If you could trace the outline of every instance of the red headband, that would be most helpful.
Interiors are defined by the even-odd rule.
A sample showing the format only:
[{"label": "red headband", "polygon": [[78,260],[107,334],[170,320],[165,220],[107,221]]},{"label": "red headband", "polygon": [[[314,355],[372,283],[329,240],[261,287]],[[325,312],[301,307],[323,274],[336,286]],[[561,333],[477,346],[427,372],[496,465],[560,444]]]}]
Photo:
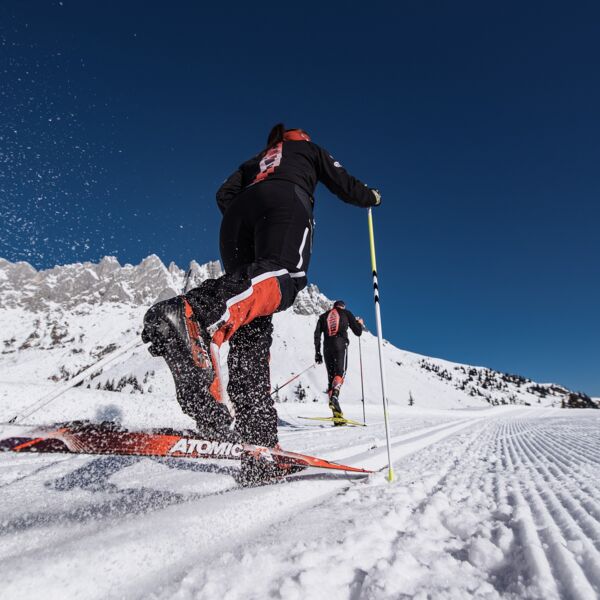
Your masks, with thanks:
[{"label": "red headband", "polygon": [[307,133],[300,129],[292,129],[285,132],[283,139],[286,141],[311,141],[310,137]]}]

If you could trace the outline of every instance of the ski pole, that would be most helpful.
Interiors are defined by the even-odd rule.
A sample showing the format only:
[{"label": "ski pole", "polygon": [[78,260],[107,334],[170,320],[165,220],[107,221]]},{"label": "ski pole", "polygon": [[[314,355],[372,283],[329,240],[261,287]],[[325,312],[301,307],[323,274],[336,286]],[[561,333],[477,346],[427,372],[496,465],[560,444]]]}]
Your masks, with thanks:
[{"label": "ski pole", "polygon": [[10,424],[18,423],[30,416],[78,384],[84,381],[90,373],[104,367],[118,358],[144,344],[141,340],[136,339],[118,349],[94,364],[88,367],[76,376],[71,379],[58,389],[51,392],[43,396],[37,401],[22,412],[16,415],[8,421]]},{"label": "ski pole", "polygon": [[361,341],[361,337],[358,338],[359,346],[359,357],[360,365],[361,387],[362,396],[363,418],[363,423],[366,424],[365,407],[364,385],[363,372],[362,352]]},{"label": "ski pole", "polygon": [[314,367],[316,363],[311,364],[311,365],[292,377],[280,386],[277,386],[275,390],[271,392],[271,396],[293,381],[299,377],[304,373]]},{"label": "ski pole", "polygon": [[394,474],[391,456],[390,434],[386,388],[385,372],[383,356],[383,343],[378,283],[373,222],[372,209],[368,208],[368,222],[371,260],[373,279],[375,314],[377,332],[381,382],[386,438],[388,462],[388,474],[387,478],[390,482],[394,480]]}]

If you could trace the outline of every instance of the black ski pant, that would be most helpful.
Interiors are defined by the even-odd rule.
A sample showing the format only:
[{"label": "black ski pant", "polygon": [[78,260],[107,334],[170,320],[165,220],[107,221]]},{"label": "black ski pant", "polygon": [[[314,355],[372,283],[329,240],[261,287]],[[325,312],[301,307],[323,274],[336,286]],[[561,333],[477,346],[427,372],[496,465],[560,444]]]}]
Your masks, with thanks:
[{"label": "black ski pant", "polygon": [[334,389],[340,390],[344,380],[347,368],[347,348],[348,344],[347,340],[340,336],[326,337],[324,341],[324,361],[328,375],[328,392],[330,397]]},{"label": "black ski pant", "polygon": [[[214,398],[221,402],[224,395],[235,409],[237,427],[244,442],[273,446],[277,441],[277,417],[270,391],[269,351],[272,340],[271,314],[291,307],[298,292],[307,285],[306,273],[312,249],[312,203],[309,195],[296,185],[282,181],[264,181],[243,191],[227,209],[222,222],[220,237],[221,256],[226,274],[218,279],[208,280],[186,294],[196,317],[211,336],[211,356],[216,377],[210,389]],[[229,382],[226,391],[221,386],[219,350],[224,341],[230,341],[228,360]]]}]

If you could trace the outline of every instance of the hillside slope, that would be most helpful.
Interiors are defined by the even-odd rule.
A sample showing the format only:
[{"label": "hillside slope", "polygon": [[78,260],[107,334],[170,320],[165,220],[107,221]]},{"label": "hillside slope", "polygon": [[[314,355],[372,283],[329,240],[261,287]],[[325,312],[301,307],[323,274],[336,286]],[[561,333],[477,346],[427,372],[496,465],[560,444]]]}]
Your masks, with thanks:
[{"label": "hillside slope", "polygon": [[[26,263],[11,263],[0,258],[0,387],[7,394],[11,383],[28,382],[39,387],[22,402],[29,403],[56,382],[65,381],[139,336],[144,312],[154,301],[180,293],[187,274],[173,263],[167,267],[153,254],[137,265],[120,265],[115,258],[106,257],[99,262],[60,266],[39,272]],[[416,405],[426,408],[451,408],[482,407],[499,404],[523,404],[559,406],[571,391],[559,385],[536,383],[525,377],[505,374],[489,369],[432,358],[402,350],[386,341],[384,345],[390,404],[408,405],[410,395]],[[274,316],[275,334],[272,355],[272,384],[274,388],[314,363],[313,332],[318,315],[330,306],[330,301],[312,284],[299,295],[293,309]],[[150,357],[143,346],[101,372],[93,372],[83,387],[165,398],[174,398],[174,387],[163,360]],[[326,369],[322,365],[310,369],[297,380],[277,393],[278,402],[325,402]],[[380,383],[376,337],[366,331],[361,340],[362,347],[365,399],[367,403],[380,403]],[[342,394],[343,405],[360,403],[362,395],[357,339],[351,336],[347,377]],[[187,289],[221,273],[218,261],[201,265],[192,261],[188,272]]]}]

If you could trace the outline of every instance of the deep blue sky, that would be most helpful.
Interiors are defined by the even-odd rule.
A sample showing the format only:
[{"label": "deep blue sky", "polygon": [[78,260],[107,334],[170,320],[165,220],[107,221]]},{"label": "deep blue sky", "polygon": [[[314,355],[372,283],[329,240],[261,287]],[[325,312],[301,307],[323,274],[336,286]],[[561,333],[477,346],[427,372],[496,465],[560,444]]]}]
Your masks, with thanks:
[{"label": "deep blue sky", "polygon": [[[600,395],[600,9],[596,2],[326,2],[278,3],[110,2],[4,2],[0,11],[0,207],[2,211],[0,257],[28,261],[38,268],[114,254],[123,262],[137,262],[151,252],[184,266],[192,257],[201,262],[218,257],[219,214],[214,203],[214,192],[231,170],[263,146],[269,129],[277,121],[305,129],[355,175],[383,192],[384,203],[375,213],[384,334],[398,346],[418,352],[519,373]],[[341,297],[373,327],[370,271],[365,211],[341,203],[320,186],[317,195],[315,251],[309,278],[331,297]]]}]

